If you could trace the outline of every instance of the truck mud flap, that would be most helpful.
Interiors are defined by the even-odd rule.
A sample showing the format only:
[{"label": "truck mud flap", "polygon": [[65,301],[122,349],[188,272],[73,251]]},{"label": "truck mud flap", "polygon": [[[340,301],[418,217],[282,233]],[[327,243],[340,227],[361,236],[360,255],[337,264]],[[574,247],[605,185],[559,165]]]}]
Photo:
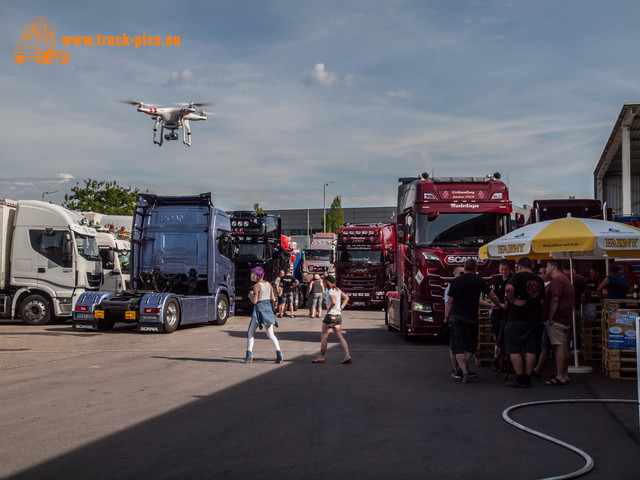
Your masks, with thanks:
[{"label": "truck mud flap", "polygon": [[162,333],[163,331],[163,327],[162,323],[156,323],[158,322],[154,323],[138,323],[137,330],[141,333]]},{"label": "truck mud flap", "polygon": [[79,330],[98,331],[97,321],[91,319],[83,320],[78,320],[74,319],[72,324],[74,330]]}]

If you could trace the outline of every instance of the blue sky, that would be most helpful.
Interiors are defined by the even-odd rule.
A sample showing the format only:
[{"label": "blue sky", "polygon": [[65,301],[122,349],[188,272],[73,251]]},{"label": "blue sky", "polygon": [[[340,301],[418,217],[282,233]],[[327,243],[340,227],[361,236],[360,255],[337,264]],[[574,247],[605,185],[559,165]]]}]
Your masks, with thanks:
[{"label": "blue sky", "polygon": [[[59,204],[71,187],[87,178],[110,180],[154,193],[179,195],[213,191],[215,204],[223,209],[250,208],[258,201],[263,208],[322,208],[323,185],[328,181],[327,202],[341,194],[344,207],[395,205],[397,179],[429,171],[437,176],[482,176],[499,170],[508,182],[513,202],[520,205],[539,198],[593,197],[593,171],[624,102],[640,101],[640,89],[635,18],[640,14],[640,3],[634,1],[544,0],[529,1],[457,0],[223,1],[55,2],[2,0],[0,85],[4,115],[0,116],[0,197],[40,200],[42,192],[58,190],[46,198]],[[164,106],[191,101],[215,102],[209,120],[192,124],[192,148],[177,142],[152,145],[152,120],[119,100],[133,99]],[[70,52],[70,64],[13,63],[12,55],[25,23],[40,14],[56,25],[58,48]],[[61,47],[61,35],[180,35],[180,47]]]}]

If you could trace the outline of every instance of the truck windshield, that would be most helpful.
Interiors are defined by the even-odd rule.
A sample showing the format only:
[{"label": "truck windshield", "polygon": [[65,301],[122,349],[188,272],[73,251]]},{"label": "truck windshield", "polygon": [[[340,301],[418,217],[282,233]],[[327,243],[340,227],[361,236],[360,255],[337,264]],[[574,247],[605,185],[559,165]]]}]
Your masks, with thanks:
[{"label": "truck windshield", "polygon": [[122,273],[127,274],[131,273],[130,272],[130,251],[118,251],[117,253],[121,267],[121,269]]},{"label": "truck windshield", "polygon": [[338,262],[346,263],[369,264],[380,264],[382,257],[382,251],[378,250],[359,251],[349,250],[342,250],[338,252]]},{"label": "truck windshield", "polygon": [[265,246],[264,244],[238,244],[239,251],[238,255],[237,260],[244,261],[259,261],[264,260]]},{"label": "truck windshield", "polygon": [[330,261],[331,257],[331,250],[305,250],[305,257],[307,260],[318,261]]},{"label": "truck windshield", "polygon": [[498,213],[441,213],[434,217],[427,214],[416,214],[416,223],[415,243],[419,246],[446,246],[461,247],[470,246],[479,247],[502,235],[502,215]]},{"label": "truck windshield", "polygon": [[78,254],[84,258],[93,261],[97,261],[101,260],[98,245],[95,237],[74,233],[77,247]]}]

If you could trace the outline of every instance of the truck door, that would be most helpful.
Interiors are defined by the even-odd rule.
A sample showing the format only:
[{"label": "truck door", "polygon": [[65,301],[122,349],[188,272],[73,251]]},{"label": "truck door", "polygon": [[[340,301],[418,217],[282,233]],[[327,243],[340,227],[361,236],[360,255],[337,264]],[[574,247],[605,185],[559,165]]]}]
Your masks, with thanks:
[{"label": "truck door", "polygon": [[232,294],[235,289],[234,274],[234,267],[232,262],[234,245],[233,240],[229,232],[219,230],[216,232],[217,240],[217,247],[219,255],[215,255],[215,282],[216,286],[227,285]]},{"label": "truck door", "polygon": [[35,260],[38,284],[47,285],[58,293],[58,296],[71,296],[76,283],[73,267],[73,256],[72,252],[73,242],[70,232],[50,229],[34,229],[29,231],[29,236],[31,247],[37,254]]}]

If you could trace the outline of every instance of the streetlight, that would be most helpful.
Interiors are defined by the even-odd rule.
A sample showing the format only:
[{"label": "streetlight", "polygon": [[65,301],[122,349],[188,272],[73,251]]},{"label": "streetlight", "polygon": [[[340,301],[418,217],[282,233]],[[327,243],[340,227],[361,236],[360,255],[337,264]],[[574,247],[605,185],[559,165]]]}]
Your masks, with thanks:
[{"label": "streetlight", "polygon": [[329,181],[329,182],[324,184],[323,189],[323,232],[327,231],[326,230],[326,206],[325,208],[326,202],[326,187],[331,184],[333,183],[333,181]]},{"label": "streetlight", "polygon": [[46,194],[50,194],[57,193],[57,189],[56,191],[52,191],[44,192],[42,194],[42,201],[44,201],[44,197]]}]

